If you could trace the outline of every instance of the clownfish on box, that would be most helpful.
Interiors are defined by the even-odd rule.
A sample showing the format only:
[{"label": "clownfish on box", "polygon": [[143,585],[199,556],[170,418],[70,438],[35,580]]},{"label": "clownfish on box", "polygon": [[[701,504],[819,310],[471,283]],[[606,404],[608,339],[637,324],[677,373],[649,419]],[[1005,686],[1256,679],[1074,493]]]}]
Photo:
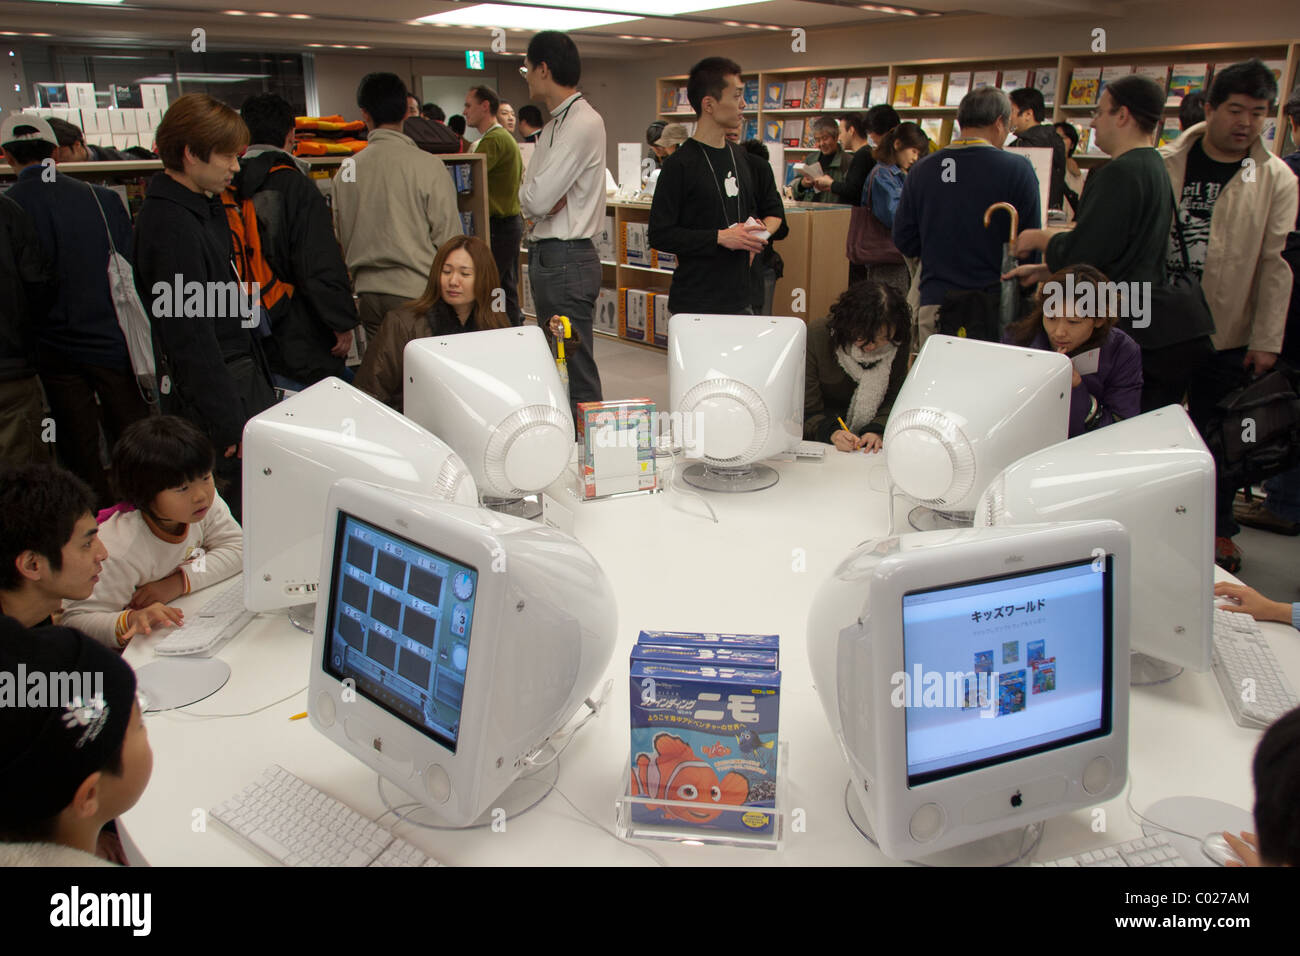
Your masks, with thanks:
[{"label": "clownfish on box", "polygon": [[773,832],[777,774],[775,754],[778,731],[780,671],[703,663],[637,659],[635,651],[630,662],[631,758],[628,793],[634,800],[632,819],[642,823],[683,825],[747,832]]}]

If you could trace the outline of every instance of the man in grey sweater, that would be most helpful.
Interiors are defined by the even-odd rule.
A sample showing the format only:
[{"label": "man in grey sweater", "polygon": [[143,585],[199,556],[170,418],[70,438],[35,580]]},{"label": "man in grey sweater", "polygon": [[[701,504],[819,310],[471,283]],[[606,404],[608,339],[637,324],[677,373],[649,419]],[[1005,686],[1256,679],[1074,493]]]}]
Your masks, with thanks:
[{"label": "man in grey sweater", "polygon": [[400,130],[407,111],[407,90],[401,78],[392,73],[371,73],[361,79],[356,100],[369,131],[368,146],[354,157],[355,168],[341,170],[332,183],[336,231],[359,301],[360,318],[368,337],[374,336],[387,312],[423,295],[438,247],[451,236],[462,234],[453,179],[441,160],[417,147],[412,139]]}]

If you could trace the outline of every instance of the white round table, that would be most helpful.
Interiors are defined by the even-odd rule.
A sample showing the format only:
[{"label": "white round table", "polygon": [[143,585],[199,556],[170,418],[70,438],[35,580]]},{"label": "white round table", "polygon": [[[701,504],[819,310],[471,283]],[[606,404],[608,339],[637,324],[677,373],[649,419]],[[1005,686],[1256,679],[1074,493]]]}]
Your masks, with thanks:
[{"label": "white round table", "polygon": [[[781,739],[789,745],[789,809],[801,809],[802,828],[790,828],[782,851],[647,843],[672,864],[746,865],[893,864],[858,835],[843,809],[847,772],[812,683],[804,642],[811,597],[843,556],[861,542],[887,533],[889,522],[883,455],[845,454],[828,449],[824,462],[773,462],[781,481],[769,490],[739,495],[708,494],[719,520],[715,525],[700,499],[676,491],[573,504],[575,536],[601,561],[620,603],[617,648],[606,675],[614,683],[605,708],[574,740],[561,759],[557,789],[596,821],[613,830],[615,800],[627,780],[629,743],[628,654],[641,628],[779,634],[781,638]],[[202,813],[229,798],[274,762],[373,819],[384,813],[375,773],[292,715],[305,711],[311,641],[280,613],[261,615],[218,654],[233,668],[230,682],[214,696],[183,710],[145,718],[155,758],[153,777],[142,799],[120,822],[129,846],[154,865],[259,865],[266,861]],[[1162,797],[1184,794],[1216,798],[1248,809],[1254,804],[1249,765],[1260,734],[1233,724],[1212,673],[1185,673],[1169,684],[1131,690],[1130,783],[1139,811]],[[559,794],[553,793],[532,811],[508,821],[504,830],[433,831],[403,822],[394,831],[447,865],[554,864],[640,865],[649,858],[582,819]],[[1049,820],[1036,859],[1049,859],[1141,836],[1140,825],[1124,810],[1127,793],[1104,805],[1106,832],[1094,832],[1094,812],[1082,811]],[[1264,630],[1293,684],[1300,685],[1300,637],[1288,626],[1264,624]],[[137,668],[153,658],[153,638],[134,640],[125,655]],[[202,591],[177,603],[196,609],[208,598]],[[384,785],[391,804],[409,802],[395,786]]]}]

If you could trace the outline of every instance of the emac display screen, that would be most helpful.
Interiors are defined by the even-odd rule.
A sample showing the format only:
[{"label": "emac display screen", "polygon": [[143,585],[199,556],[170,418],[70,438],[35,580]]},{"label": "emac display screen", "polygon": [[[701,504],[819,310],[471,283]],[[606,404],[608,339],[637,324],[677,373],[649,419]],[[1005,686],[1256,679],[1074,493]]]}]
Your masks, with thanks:
[{"label": "emac display screen", "polygon": [[1092,561],[913,592],[903,597],[903,631],[906,743],[909,788],[1107,734],[1111,728],[1112,558]]},{"label": "emac display screen", "polygon": [[323,664],[325,671],[340,680],[352,679],[358,693],[452,751],[456,752],[477,588],[477,570],[340,511],[330,580],[329,629]]}]

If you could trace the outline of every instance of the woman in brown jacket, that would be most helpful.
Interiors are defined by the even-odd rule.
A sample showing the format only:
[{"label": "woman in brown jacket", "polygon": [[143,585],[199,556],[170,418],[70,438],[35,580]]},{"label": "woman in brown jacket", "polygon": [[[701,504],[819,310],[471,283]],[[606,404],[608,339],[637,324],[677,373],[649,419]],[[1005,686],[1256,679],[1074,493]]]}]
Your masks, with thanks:
[{"label": "woman in brown jacket", "polygon": [[369,343],[354,385],[401,412],[403,398],[403,355],[406,344],[416,338],[509,327],[507,313],[492,310],[492,300],[499,283],[498,271],[488,244],[478,237],[461,235],[450,238],[438,250],[424,294],[421,298],[387,314],[373,342]]},{"label": "woman in brown jacket", "polygon": [[830,315],[810,321],[807,336],[804,414],[804,440],[832,443],[840,451],[879,452],[890,409],[907,374],[911,313],[903,292],[885,280],[867,279],[851,284],[830,309]]}]

